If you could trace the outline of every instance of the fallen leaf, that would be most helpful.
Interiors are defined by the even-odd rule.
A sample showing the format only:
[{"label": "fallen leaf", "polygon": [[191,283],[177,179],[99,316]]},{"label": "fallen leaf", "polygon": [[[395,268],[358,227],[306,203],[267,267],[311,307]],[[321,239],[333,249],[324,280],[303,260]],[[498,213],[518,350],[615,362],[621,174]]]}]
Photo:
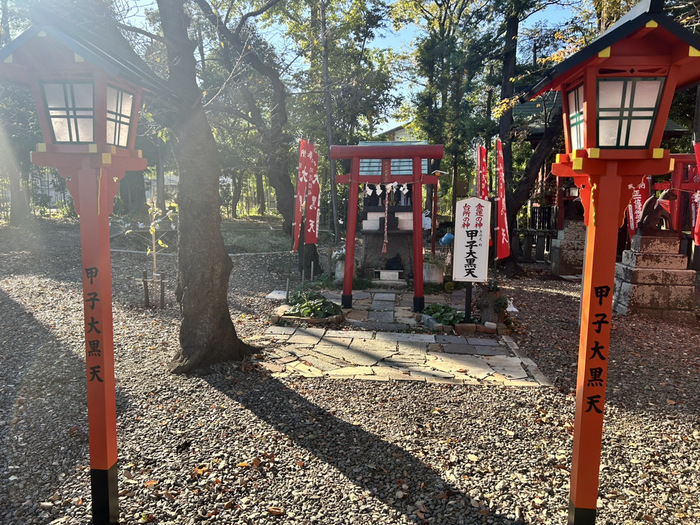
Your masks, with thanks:
[{"label": "fallen leaf", "polygon": [[281,516],[285,514],[285,512],[283,508],[279,507],[268,507],[267,512],[268,510],[268,513],[274,516]]},{"label": "fallen leaf", "polygon": [[147,481],[143,484],[147,487],[152,487],[158,484],[158,481],[152,479]]},{"label": "fallen leaf", "polygon": [[238,467],[249,467],[250,465],[249,463],[244,461],[237,464]]},{"label": "fallen leaf", "polygon": [[262,462],[259,457],[255,457],[253,460],[253,465],[256,469],[259,468],[262,463]]}]

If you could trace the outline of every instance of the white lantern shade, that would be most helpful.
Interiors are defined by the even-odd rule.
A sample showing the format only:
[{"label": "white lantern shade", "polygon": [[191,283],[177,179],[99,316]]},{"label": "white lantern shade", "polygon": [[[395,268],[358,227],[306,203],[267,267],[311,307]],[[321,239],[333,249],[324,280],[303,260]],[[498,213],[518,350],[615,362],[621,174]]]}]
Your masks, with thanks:
[{"label": "white lantern shade", "polygon": [[55,143],[92,143],[94,139],[94,106],[93,87],[92,83],[80,82],[51,82],[42,84],[46,108],[54,137]]},{"label": "white lantern shade", "polygon": [[133,94],[111,86],[107,86],[107,105],[106,142],[109,144],[124,147],[128,146],[130,128],[132,121]]},{"label": "white lantern shade", "polygon": [[598,142],[597,146],[601,148],[644,148],[648,147],[664,82],[664,78],[644,78],[631,77],[627,78],[598,78],[597,108]]},{"label": "white lantern shade", "polygon": [[568,105],[568,112],[571,147],[572,151],[584,148],[584,119],[583,110],[584,92],[583,85],[581,84],[567,93]]}]

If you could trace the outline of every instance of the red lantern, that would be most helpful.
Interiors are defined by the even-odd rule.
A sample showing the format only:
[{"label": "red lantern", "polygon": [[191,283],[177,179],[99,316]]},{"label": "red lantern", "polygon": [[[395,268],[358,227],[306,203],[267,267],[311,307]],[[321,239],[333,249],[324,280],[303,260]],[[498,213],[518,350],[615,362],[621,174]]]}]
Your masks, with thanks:
[{"label": "red lantern", "polygon": [[659,148],[675,89],[700,81],[700,39],[663,13],[663,0],[644,0],[590,45],[555,67],[527,95],[532,98],[548,90],[559,90],[562,94],[566,152],[559,155],[551,171],[557,176],[572,177],[579,188],[587,226],[587,237],[582,300],[574,443],[571,479],[570,525],[594,524],[595,520],[612,309],[617,233],[634,187],[647,175],[666,174],[674,169],[669,151]]},{"label": "red lantern", "polygon": [[33,95],[44,141],[31,156],[36,165],[55,167],[66,180],[80,218],[83,292],[85,323],[86,370],[93,516],[93,523],[118,523],[116,415],[113,345],[111,269],[109,238],[109,217],[119,182],[127,170],[138,171],[146,168],[146,161],[134,147],[142,86],[162,91],[168,88],[126,53],[120,53],[118,45],[103,43],[100,38],[79,28],[50,12],[36,11],[33,26],[0,51],[0,76],[28,84]]}]

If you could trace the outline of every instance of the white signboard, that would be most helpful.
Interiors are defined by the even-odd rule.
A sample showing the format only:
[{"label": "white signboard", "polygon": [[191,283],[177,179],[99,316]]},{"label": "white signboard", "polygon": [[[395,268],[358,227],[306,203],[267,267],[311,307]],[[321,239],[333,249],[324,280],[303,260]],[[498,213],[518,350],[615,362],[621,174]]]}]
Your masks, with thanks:
[{"label": "white signboard", "polygon": [[453,269],[453,280],[468,282],[487,282],[488,263],[491,202],[474,197],[458,201],[456,205],[455,222],[455,229]]}]

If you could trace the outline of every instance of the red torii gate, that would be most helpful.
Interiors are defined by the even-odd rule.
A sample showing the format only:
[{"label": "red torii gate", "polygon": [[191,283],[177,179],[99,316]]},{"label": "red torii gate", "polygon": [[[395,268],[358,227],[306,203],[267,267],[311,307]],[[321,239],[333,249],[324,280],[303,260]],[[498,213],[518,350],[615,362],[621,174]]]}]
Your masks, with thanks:
[{"label": "red torii gate", "polygon": [[[330,158],[334,160],[347,159],[351,160],[350,173],[336,178],[336,182],[350,184],[346,238],[345,263],[342,302],[344,308],[352,308],[352,279],[353,273],[359,187],[360,183],[381,184],[396,183],[413,185],[412,212],[413,221],[414,283],[413,311],[420,312],[424,309],[423,278],[422,213],[422,184],[436,184],[438,179],[437,175],[422,174],[422,159],[442,159],[444,154],[444,145],[339,146],[334,144],[330,149]],[[382,159],[382,175],[364,176],[360,179],[360,163],[361,159]],[[412,175],[391,175],[391,159],[412,159]]]}]

